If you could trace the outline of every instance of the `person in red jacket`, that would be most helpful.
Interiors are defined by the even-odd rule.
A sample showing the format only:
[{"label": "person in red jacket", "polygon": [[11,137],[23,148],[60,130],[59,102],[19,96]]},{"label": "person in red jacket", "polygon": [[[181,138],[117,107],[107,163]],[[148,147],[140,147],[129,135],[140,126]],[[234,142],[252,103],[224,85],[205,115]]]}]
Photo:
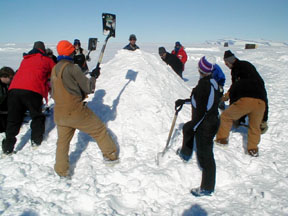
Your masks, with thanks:
[{"label": "person in red jacket", "polygon": [[183,65],[183,72],[184,70],[184,66],[187,60],[187,54],[185,50],[184,49],[184,48],[178,40],[175,44],[174,50],[171,53],[175,55],[179,58]]},{"label": "person in red jacket", "polygon": [[35,42],[32,50],[23,54],[23,59],[18,70],[15,75],[9,87],[8,94],[8,115],[6,131],[6,137],[2,142],[2,150],[4,154],[12,154],[16,143],[16,137],[19,132],[24,116],[25,112],[29,110],[32,120],[30,125],[31,129],[31,143],[33,147],[41,144],[45,130],[45,117],[42,113],[43,98],[45,98],[47,103],[49,87],[48,79],[51,77],[51,71],[55,64],[54,61],[45,54],[45,44],[41,41]]}]

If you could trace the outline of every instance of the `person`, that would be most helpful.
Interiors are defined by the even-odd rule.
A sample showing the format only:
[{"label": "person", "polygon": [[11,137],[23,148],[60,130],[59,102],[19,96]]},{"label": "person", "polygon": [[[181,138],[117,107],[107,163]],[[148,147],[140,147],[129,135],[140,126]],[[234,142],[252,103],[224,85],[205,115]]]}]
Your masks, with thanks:
[{"label": "person", "polygon": [[197,158],[202,170],[202,179],[200,187],[191,189],[191,193],[195,196],[199,196],[210,195],[214,192],[215,186],[216,170],[216,166],[213,153],[213,139],[217,131],[219,124],[218,112],[219,92],[218,83],[212,78],[212,64],[203,56],[198,63],[198,67],[200,78],[197,85],[193,90],[189,99],[178,99],[175,103],[175,109],[180,109],[183,104],[192,104],[192,120],[184,124],[183,129],[183,138],[182,147],[176,152],[184,162],[189,161],[192,155],[194,144],[194,138],[195,136],[197,151]]},{"label": "person", "polygon": [[[213,65],[212,74],[213,78],[214,78],[218,85],[220,94],[220,99],[223,96],[224,92],[224,87],[226,79],[225,75],[222,70],[220,66],[217,64],[216,63],[216,59],[212,56],[206,56],[207,61],[212,63],[211,64]],[[220,100],[218,107],[222,110],[226,109],[225,108],[225,102],[222,100]]]},{"label": "person", "polygon": [[56,154],[56,161],[54,167],[55,172],[62,177],[69,177],[69,146],[76,129],[84,132],[88,134],[96,140],[105,160],[114,161],[118,160],[118,150],[116,145],[107,131],[106,127],[102,122],[86,105],[83,101],[85,99],[86,95],[94,92],[96,80],[100,74],[100,69],[94,69],[91,73],[91,77],[90,79],[86,77],[78,66],[73,63],[74,47],[68,40],[62,40],[57,45],[58,59],[59,61],[53,69],[51,78],[52,90],[52,97],[55,103],[54,108],[54,120],[57,126],[58,136]]},{"label": "person", "polygon": [[55,63],[56,65],[57,61],[57,58],[54,54],[52,50],[49,48],[47,48],[46,51],[47,56],[51,58]]},{"label": "person", "polygon": [[124,47],[123,49],[129,50],[131,51],[135,51],[136,49],[140,49],[139,46],[136,45],[137,38],[136,38],[135,34],[131,34],[129,37],[129,44]]},{"label": "person", "polygon": [[6,132],[7,121],[8,111],[8,106],[7,102],[8,100],[8,89],[9,85],[11,82],[15,73],[13,69],[9,67],[2,67],[0,70],[0,133],[5,132]]},{"label": "person", "polygon": [[[241,78],[243,78],[257,81],[261,86],[265,89],[265,83],[264,81],[256,69],[254,65],[247,61],[242,61],[235,57],[235,56],[230,50],[226,50],[224,54],[224,61],[226,66],[230,69],[231,69],[231,79],[232,83],[231,85]],[[268,115],[269,109],[267,96],[266,94],[265,109],[264,116],[260,126],[261,132],[263,135],[268,129],[268,125],[267,123],[268,119]],[[224,96],[222,100],[229,100],[229,90]],[[245,115],[238,120],[238,122],[245,121]],[[230,99],[230,103],[231,105],[231,101]]]},{"label": "person", "polygon": [[87,56],[87,51],[85,50],[81,47],[81,43],[79,39],[75,39],[74,42],[75,52],[74,59],[74,63],[78,65],[81,69],[83,73],[85,73],[89,71],[88,64],[87,66],[87,61],[89,61],[91,60],[89,56],[88,54]]},{"label": "person", "polygon": [[48,80],[51,74],[51,71],[55,64],[52,59],[47,56],[45,52],[45,44],[41,41],[36,41],[34,44],[33,49],[27,53],[23,53],[23,59],[18,70],[15,75],[9,87],[8,98],[8,113],[6,133],[6,137],[2,142],[2,149],[4,154],[9,154],[13,153],[14,146],[17,140],[16,136],[19,132],[26,109],[30,112],[32,120],[30,125],[31,129],[31,143],[32,147],[40,146],[43,139],[43,135],[45,131],[45,117],[42,113],[42,108],[43,98],[45,98],[47,103],[49,87]]},{"label": "person", "polygon": [[255,157],[259,156],[259,150],[258,145],[260,141],[261,133],[267,130],[268,110],[268,100],[264,82],[252,64],[246,61],[237,60],[234,55],[231,55],[231,51],[225,51],[224,58],[225,64],[232,70],[231,73],[233,78],[231,87],[226,95],[230,100],[230,106],[220,116],[221,121],[219,129],[217,133],[215,143],[222,145],[227,145],[228,143],[229,133],[232,126],[233,122],[247,115],[249,120],[247,151],[249,155]]},{"label": "person", "polygon": [[159,54],[162,60],[168,64],[168,65],[172,67],[172,68],[176,73],[179,76],[183,79],[182,75],[183,69],[183,65],[181,61],[177,58],[178,57],[167,52],[165,48],[163,47],[159,47]]},{"label": "person", "polygon": [[187,62],[187,54],[185,50],[184,49],[184,48],[178,40],[175,44],[174,50],[170,53],[177,56],[182,63],[183,64],[183,68],[182,70],[184,71],[186,60]]}]

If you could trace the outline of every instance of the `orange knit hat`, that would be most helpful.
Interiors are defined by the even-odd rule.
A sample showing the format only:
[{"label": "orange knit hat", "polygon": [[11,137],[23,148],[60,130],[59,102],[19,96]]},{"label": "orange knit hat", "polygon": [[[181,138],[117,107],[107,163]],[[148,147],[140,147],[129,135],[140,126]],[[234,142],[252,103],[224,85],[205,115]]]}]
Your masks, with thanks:
[{"label": "orange knit hat", "polygon": [[66,40],[62,40],[58,43],[57,47],[57,51],[59,55],[69,56],[73,53],[75,49],[74,46],[68,41]]}]

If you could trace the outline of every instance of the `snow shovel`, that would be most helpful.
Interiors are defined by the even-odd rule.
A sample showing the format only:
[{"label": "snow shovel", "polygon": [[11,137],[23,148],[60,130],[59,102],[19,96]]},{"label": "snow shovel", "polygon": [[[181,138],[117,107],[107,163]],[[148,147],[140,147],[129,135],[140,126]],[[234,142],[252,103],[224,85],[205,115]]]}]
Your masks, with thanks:
[{"label": "snow shovel", "polygon": [[173,131],[175,126],[176,121],[178,116],[178,112],[181,110],[183,105],[182,104],[179,108],[178,106],[178,109],[176,109],[172,123],[169,133],[165,148],[164,149],[163,151],[158,153],[157,156],[156,161],[157,165],[159,165],[159,161],[161,157],[163,157],[168,150],[169,148],[169,144],[172,134]]},{"label": "snow shovel", "polygon": [[101,63],[104,55],[104,53],[108,39],[111,37],[115,37],[116,19],[116,15],[107,13],[103,13],[102,15],[103,27],[103,34],[107,36],[103,45],[96,68],[97,69],[99,69]]},{"label": "snow shovel", "polygon": [[88,43],[88,49],[89,51],[86,57],[86,59],[89,59],[90,52],[96,50],[98,39],[96,38],[89,38]]}]

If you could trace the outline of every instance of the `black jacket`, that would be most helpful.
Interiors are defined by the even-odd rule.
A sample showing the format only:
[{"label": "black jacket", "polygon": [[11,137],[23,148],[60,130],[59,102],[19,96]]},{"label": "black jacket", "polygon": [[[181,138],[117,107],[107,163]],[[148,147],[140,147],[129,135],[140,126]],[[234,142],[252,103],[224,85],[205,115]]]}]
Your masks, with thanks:
[{"label": "black jacket", "polygon": [[133,45],[129,43],[129,44],[124,47],[123,49],[130,50],[131,51],[135,51],[136,49],[140,49],[139,48],[135,43],[134,47]]},{"label": "black jacket", "polygon": [[5,113],[8,112],[7,100],[8,96],[8,85],[4,83],[3,84],[0,80],[0,115],[2,111],[3,112]]},{"label": "black jacket", "polygon": [[251,63],[246,61],[242,61],[238,59],[234,62],[232,70],[231,69],[232,84],[239,79],[247,79],[254,80],[264,85],[265,85],[263,80],[259,73],[258,73],[256,69]]},{"label": "black jacket", "polygon": [[[249,97],[261,99],[266,103],[266,107],[264,116],[263,121],[267,121],[268,119],[268,103],[267,94],[264,81],[253,65],[249,62],[236,59],[236,61],[234,62],[232,70],[231,69],[232,84],[229,90],[230,94],[230,104],[231,104],[236,101],[242,97]],[[241,80],[241,82],[234,85],[237,81]],[[231,90],[234,91],[231,97]]]},{"label": "black jacket", "polygon": [[163,59],[167,64],[171,66],[174,71],[182,78],[183,66],[183,65],[180,59],[175,55],[171,54],[167,52],[166,55],[165,59]]},{"label": "black jacket", "polygon": [[200,79],[197,85],[192,91],[191,95],[192,111],[192,121],[193,129],[195,132],[200,124],[201,124],[204,119],[210,119],[211,117],[216,119],[217,121],[218,115],[218,107],[220,94],[217,82],[212,78],[212,75],[208,76]]}]

